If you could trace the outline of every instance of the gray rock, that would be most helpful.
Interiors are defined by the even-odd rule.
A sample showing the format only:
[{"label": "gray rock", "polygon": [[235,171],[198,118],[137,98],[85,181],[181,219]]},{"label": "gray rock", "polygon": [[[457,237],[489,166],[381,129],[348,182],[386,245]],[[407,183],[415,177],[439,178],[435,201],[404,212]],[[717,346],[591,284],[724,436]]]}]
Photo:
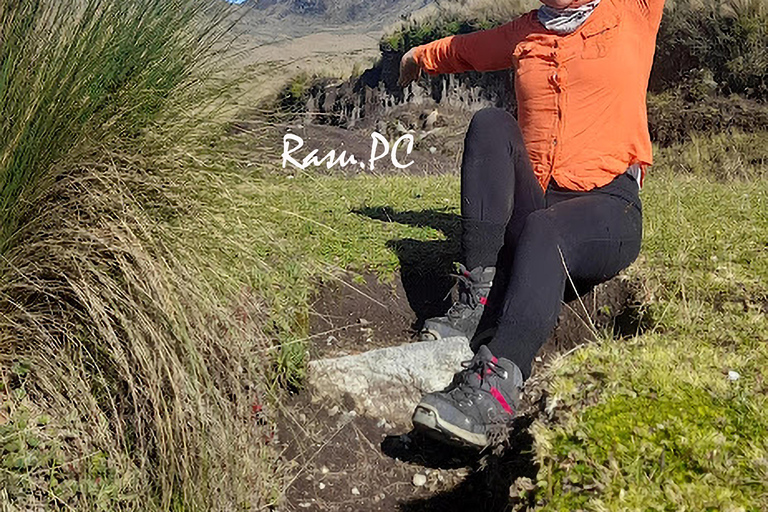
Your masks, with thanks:
[{"label": "gray rock", "polygon": [[313,393],[313,400],[324,403],[343,402],[345,397],[350,397],[357,413],[376,418],[386,418],[390,423],[409,424],[412,411],[423,394],[442,389],[450,382],[455,372],[461,369],[460,362],[471,359],[472,355],[467,338],[458,337],[431,342],[416,342],[398,346],[374,350],[360,354],[313,361],[309,363],[308,384]]}]

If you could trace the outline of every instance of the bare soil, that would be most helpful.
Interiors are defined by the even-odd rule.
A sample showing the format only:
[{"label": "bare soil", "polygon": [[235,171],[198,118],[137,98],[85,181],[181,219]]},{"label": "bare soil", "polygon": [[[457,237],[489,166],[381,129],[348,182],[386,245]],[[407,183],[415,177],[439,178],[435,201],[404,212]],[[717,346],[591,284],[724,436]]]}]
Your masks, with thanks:
[{"label": "bare soil", "polygon": [[[524,418],[516,430],[510,448],[502,453],[479,453],[440,445],[400,425],[390,425],[383,420],[361,417],[349,413],[343,404],[320,406],[311,403],[308,397],[299,395],[284,411],[279,420],[280,438],[285,458],[291,461],[294,477],[285,494],[285,503],[279,510],[298,511],[455,511],[480,510],[495,511],[508,510],[510,505],[509,487],[520,477],[535,478],[537,469],[531,459],[532,440],[526,429],[529,421]],[[414,485],[414,475],[424,476],[424,485]]]},{"label": "bare soil", "polygon": [[[538,469],[532,459],[532,440],[527,428],[542,408],[544,398],[540,390],[526,390],[526,403],[507,444],[494,452],[480,453],[437,444],[412,431],[410,425],[391,424],[387,418],[368,418],[355,415],[349,403],[314,403],[306,393],[295,394],[282,410],[278,423],[278,441],[294,472],[280,510],[341,511],[456,511],[479,510],[491,511],[524,510],[529,504],[517,498],[518,490],[535,478]],[[349,276],[319,286],[313,304],[314,313],[310,323],[314,341],[311,352],[313,358],[330,357],[404,343],[412,340],[421,319],[409,301],[409,293],[399,276],[393,283],[382,283],[374,274],[367,274],[362,282]],[[637,282],[620,277],[598,287],[580,300],[571,301],[564,306],[556,331],[540,352],[535,367],[540,368],[555,355],[591,338],[590,323],[599,329],[612,325],[619,336],[643,329],[640,308],[642,290]],[[423,291],[416,311],[439,312],[447,307],[447,301],[436,299],[450,283],[435,283],[426,275],[418,285]],[[414,485],[416,474],[426,477],[424,485]]]},{"label": "bare soil", "polygon": [[364,283],[355,282],[350,276],[322,285],[318,290],[312,303],[310,322],[310,331],[315,340],[310,349],[312,359],[341,356],[404,343],[414,339],[416,316],[405,299],[406,293],[399,278],[393,283],[383,283],[373,274],[366,274],[362,276]]}]

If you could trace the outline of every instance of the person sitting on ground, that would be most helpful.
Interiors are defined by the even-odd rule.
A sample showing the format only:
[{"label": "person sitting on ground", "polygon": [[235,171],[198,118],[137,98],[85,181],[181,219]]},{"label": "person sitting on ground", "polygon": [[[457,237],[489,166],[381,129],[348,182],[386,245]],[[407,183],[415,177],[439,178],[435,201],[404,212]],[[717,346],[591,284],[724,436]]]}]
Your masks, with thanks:
[{"label": "person sitting on ground", "polygon": [[543,6],[495,29],[444,38],[409,50],[400,61],[400,85],[404,87],[419,78],[421,71],[432,74],[514,69],[518,120],[502,109],[482,109],[473,116],[466,135],[461,171],[462,264],[460,268],[459,299],[444,317],[428,319],[420,336],[424,341],[466,335],[476,352],[445,390],[425,395],[412,414],[414,426],[439,439],[480,447],[488,446],[497,425],[508,425],[520,402],[520,394],[537,352],[554,329],[565,293],[582,295],[598,284],[608,280],[632,263],[639,254],[642,235],[642,212],[639,192],[646,169],[652,162],[652,148],[647,124],[646,95],[664,0],[542,0]]}]

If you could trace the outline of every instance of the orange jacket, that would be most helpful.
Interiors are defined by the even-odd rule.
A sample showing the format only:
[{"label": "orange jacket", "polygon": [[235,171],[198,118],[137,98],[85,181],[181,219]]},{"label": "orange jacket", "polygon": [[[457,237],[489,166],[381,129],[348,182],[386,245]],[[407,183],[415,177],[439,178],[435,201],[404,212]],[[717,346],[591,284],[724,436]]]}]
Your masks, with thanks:
[{"label": "orange jacket", "polygon": [[652,149],[647,123],[646,94],[664,0],[602,0],[590,17],[573,33],[564,36],[547,31],[538,21],[535,10],[495,29],[444,38],[416,48],[415,59],[421,68],[430,74],[499,70],[514,67],[519,122],[534,170],[543,188],[553,179],[562,187],[573,190],[589,190],[606,184],[633,164],[639,164],[643,169],[652,164]]}]

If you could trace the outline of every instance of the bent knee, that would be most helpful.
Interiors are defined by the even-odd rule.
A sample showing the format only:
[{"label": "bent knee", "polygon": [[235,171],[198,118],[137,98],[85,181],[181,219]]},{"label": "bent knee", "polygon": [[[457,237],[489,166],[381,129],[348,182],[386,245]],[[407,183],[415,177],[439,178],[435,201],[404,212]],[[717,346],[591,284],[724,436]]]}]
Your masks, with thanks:
[{"label": "bent knee", "polygon": [[478,136],[485,140],[500,138],[510,140],[523,139],[516,119],[507,111],[503,109],[494,107],[486,107],[476,112],[473,116],[468,129],[468,137]]},{"label": "bent knee", "polygon": [[471,122],[470,126],[478,126],[493,125],[497,126],[501,123],[508,122],[510,118],[514,119],[508,111],[495,107],[486,107],[474,113]]},{"label": "bent knee", "polygon": [[556,234],[555,224],[553,220],[552,212],[546,209],[542,209],[531,212],[527,217],[522,232],[528,236],[544,236],[551,237]]}]

